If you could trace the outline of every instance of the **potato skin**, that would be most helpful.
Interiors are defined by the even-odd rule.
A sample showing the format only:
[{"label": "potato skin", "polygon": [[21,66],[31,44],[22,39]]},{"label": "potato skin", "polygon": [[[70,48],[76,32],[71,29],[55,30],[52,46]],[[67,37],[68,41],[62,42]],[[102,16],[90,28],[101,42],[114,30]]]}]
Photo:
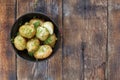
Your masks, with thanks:
[{"label": "potato skin", "polygon": [[34,25],[30,25],[26,24],[24,25],[22,25],[19,29],[19,31],[20,35],[24,37],[29,39],[33,37],[34,37],[34,36],[36,32],[35,27],[34,29]]},{"label": "potato skin", "polygon": [[34,53],[34,57],[37,59],[42,59],[46,58],[50,56],[52,52],[52,48],[48,45],[44,45],[40,46],[38,50]]},{"label": "potato skin", "polygon": [[44,42],[44,44],[49,45],[52,47],[54,47],[54,46],[56,42],[57,38],[55,34],[53,34],[49,36]]},{"label": "potato skin", "polygon": [[44,41],[48,38],[49,34],[48,30],[46,28],[42,27],[38,27],[37,29],[36,36],[38,38],[42,41]]},{"label": "potato skin", "polygon": [[32,38],[34,39],[30,39],[27,43],[27,47],[28,53],[33,53],[39,48],[40,42],[37,38]]},{"label": "potato skin", "polygon": [[19,35],[14,38],[14,43],[15,47],[19,50],[23,50],[26,49],[26,41],[24,37],[23,39],[23,37]]}]

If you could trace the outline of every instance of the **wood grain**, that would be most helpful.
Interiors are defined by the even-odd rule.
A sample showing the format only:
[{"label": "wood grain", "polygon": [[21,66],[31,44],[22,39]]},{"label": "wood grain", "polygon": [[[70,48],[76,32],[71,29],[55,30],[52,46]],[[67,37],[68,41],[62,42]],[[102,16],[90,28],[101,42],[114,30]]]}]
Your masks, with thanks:
[{"label": "wood grain", "polygon": [[[83,33],[82,33],[84,29],[85,26],[83,16],[83,12],[80,14],[77,8],[77,6],[78,0],[63,0],[63,57],[62,55],[63,59],[63,80],[84,80],[84,78],[83,71],[84,73],[83,64],[84,64],[83,61],[83,54],[82,49],[84,46],[84,42],[82,42],[82,37]],[[79,3],[78,5],[80,5]]]},{"label": "wood grain", "polygon": [[[0,0],[1,9],[0,10],[0,55],[1,53],[0,60],[0,80],[120,80],[120,75],[119,77],[120,69],[120,64],[119,60],[120,56],[120,22],[119,24],[120,18],[120,1],[118,0]],[[32,62],[24,60],[17,56],[16,58],[15,53],[10,43],[9,34],[15,19],[19,18],[22,15],[29,12],[42,12],[46,14],[52,18],[57,24],[61,33],[62,38],[61,40],[60,47],[54,56],[52,57],[48,60],[40,62]]]},{"label": "wood grain", "polygon": [[120,80],[120,75],[119,77],[120,69],[120,61],[119,63],[120,57],[120,6],[119,8],[120,4],[120,1],[119,0],[113,1],[115,0],[109,0],[109,17],[108,15],[109,20],[109,24],[108,33],[109,31],[108,38],[108,54],[109,52],[108,57],[108,80]]},{"label": "wood grain", "polygon": [[[84,51],[84,75],[86,80],[97,80],[95,79],[101,80],[105,80],[105,71],[106,67],[105,69],[106,65],[106,46],[107,42],[106,44],[107,36],[107,23],[106,19],[103,23],[100,19],[92,19],[88,20],[87,26],[85,31],[84,40],[86,43],[86,47]],[[99,71],[100,69],[100,73]]]},{"label": "wood grain", "polygon": [[84,80],[104,80],[106,79],[105,74],[106,66],[106,62],[107,58],[106,60],[107,47],[106,44],[107,46],[107,1],[105,0],[86,0],[85,5],[82,6],[86,6],[85,9],[84,22],[85,26],[84,26],[85,28],[83,33],[85,33],[81,36],[83,36],[83,40],[86,44],[86,46],[84,50]]},{"label": "wood grain", "polygon": [[63,12],[64,13],[63,20],[64,37],[63,56],[63,80],[98,80],[104,80],[105,78],[105,74],[106,58],[107,32],[107,1],[103,0],[76,0],[72,1],[66,0],[62,0],[64,1]]},{"label": "wood grain", "polygon": [[13,23],[15,19],[15,14],[14,16],[15,10],[14,11],[15,5],[15,0],[8,0],[10,1],[5,0],[4,1],[0,1],[1,8],[0,11],[0,80],[16,80],[16,60],[15,53],[12,48],[10,41],[10,31],[12,27]]}]

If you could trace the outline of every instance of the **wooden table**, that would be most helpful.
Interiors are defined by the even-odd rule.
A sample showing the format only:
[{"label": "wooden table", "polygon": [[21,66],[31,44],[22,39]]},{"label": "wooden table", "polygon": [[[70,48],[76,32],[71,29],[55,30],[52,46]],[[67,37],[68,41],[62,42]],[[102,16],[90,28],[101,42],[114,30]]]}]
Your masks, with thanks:
[{"label": "wooden table", "polygon": [[[120,0],[0,0],[0,80],[120,80],[120,25]],[[15,52],[11,46],[9,38],[10,32],[10,31],[15,20],[21,16],[22,15],[29,12],[42,12],[46,14],[52,18],[57,24],[62,33],[61,35],[62,37],[61,44],[59,49],[53,57],[48,60],[37,63],[28,61],[22,59],[18,56],[15,55]]]}]

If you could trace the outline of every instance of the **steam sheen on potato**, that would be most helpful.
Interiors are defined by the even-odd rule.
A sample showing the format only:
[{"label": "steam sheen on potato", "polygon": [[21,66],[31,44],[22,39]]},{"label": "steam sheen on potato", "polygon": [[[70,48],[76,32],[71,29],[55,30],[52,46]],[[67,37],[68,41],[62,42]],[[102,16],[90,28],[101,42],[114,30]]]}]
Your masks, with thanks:
[{"label": "steam sheen on potato", "polygon": [[31,25],[25,24],[27,25],[22,25],[19,29],[19,31],[20,35],[24,37],[29,39],[33,37],[34,37],[34,36],[36,32],[34,26],[35,25]]},{"label": "steam sheen on potato", "polygon": [[43,59],[48,57],[48,55],[49,57],[52,52],[52,48],[48,45],[43,45],[41,46],[40,46],[38,50],[34,53],[34,57],[37,59]]},{"label": "steam sheen on potato", "polygon": [[52,22],[48,21],[45,22],[41,25],[46,28],[48,30],[50,34],[53,34],[54,30],[54,26],[53,26]]},{"label": "steam sheen on potato", "polygon": [[37,29],[36,36],[38,38],[42,41],[44,41],[48,38],[49,34],[48,30],[46,28],[42,27],[38,27]]},{"label": "steam sheen on potato", "polygon": [[15,47],[19,50],[23,50],[26,49],[26,41],[24,37],[23,39],[23,37],[19,35],[14,38],[14,43]]},{"label": "steam sheen on potato", "polygon": [[35,39],[30,39],[27,43],[27,48],[28,52],[32,54],[39,48],[40,42],[37,38],[33,38]]}]

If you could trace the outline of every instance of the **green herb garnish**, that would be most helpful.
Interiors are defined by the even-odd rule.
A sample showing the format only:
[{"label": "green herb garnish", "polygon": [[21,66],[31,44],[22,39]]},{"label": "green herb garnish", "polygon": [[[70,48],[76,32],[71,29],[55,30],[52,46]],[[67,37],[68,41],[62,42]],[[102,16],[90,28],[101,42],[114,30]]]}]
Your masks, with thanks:
[{"label": "green herb garnish", "polygon": [[50,44],[52,40],[53,39],[49,38],[45,41],[45,44]]},{"label": "green herb garnish", "polygon": [[33,24],[35,28],[36,30],[39,25],[40,27],[40,22],[38,21]]},{"label": "green herb garnish", "polygon": [[33,56],[34,53],[30,52],[27,53],[31,56]]}]

